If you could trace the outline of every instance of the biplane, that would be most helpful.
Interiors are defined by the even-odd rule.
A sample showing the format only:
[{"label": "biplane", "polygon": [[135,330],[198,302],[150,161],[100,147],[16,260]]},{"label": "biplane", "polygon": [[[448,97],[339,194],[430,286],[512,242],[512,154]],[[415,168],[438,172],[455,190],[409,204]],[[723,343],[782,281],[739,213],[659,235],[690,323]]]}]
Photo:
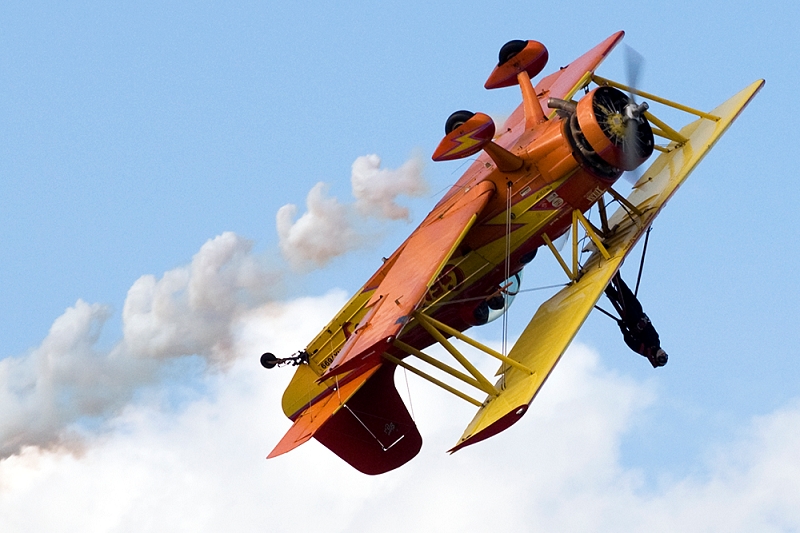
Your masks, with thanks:
[{"label": "biplane", "polygon": [[[498,434],[519,421],[604,292],[621,316],[617,320],[629,345],[659,367],[667,361],[654,330],[642,333],[651,326],[634,295],[617,274],[623,262],[680,185],[765,83],[760,79],[707,113],[596,75],[595,70],[625,35],[620,31],[558,71],[532,82],[547,64],[548,50],[537,41],[511,41],[500,49],[499,62],[484,85],[488,89],[519,86],[523,102],[500,127],[487,114],[457,111],[446,121],[444,137],[432,156],[436,162],[476,156],[473,163],[411,234],[304,350],[283,359],[266,352],[260,360],[266,368],[291,364],[297,368],[283,396],[282,409],[293,424],[268,457],[281,455],[314,438],[361,472],[378,475],[403,465],[419,452],[423,440],[394,384],[395,369],[403,368],[475,405],[478,410],[451,452]],[[489,348],[464,333],[503,314],[518,290],[521,271],[539,251],[551,252],[565,273],[565,285],[540,306],[508,353]],[[499,361],[496,377],[485,377],[452,341],[458,340]],[[688,114],[693,120],[678,130],[656,117],[650,107],[659,104]],[[613,187],[622,174],[642,166],[657,151],[657,157],[640,176],[626,198]],[[454,359],[435,357],[426,349],[437,343]],[[552,242],[562,236],[573,244],[564,253]],[[589,210],[599,215],[599,222],[590,221]]]}]

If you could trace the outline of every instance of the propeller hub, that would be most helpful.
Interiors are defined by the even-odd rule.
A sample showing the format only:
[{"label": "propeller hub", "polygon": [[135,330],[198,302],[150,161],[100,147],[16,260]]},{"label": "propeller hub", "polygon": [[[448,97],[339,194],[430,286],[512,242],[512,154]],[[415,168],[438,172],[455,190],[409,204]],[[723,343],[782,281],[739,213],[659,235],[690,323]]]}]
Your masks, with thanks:
[{"label": "propeller hub", "polygon": [[606,124],[611,134],[620,137],[624,137],[626,129],[627,117],[620,113],[614,113],[607,116],[606,119]]},{"label": "propeller hub", "polygon": [[627,105],[625,107],[625,116],[626,120],[634,120],[641,123],[643,114],[650,108],[646,101],[638,105],[632,101]]}]

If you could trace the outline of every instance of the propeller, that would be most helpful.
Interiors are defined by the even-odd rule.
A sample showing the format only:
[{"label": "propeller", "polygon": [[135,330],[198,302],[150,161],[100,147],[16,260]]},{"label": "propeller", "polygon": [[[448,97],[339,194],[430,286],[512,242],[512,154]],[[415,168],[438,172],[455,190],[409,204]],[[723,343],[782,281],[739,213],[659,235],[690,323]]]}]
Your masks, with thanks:
[{"label": "propeller", "polygon": [[[644,58],[642,55],[629,45],[625,44],[625,58],[626,80],[629,87],[636,87],[644,65]],[[633,94],[629,92],[629,99],[635,102],[635,98]]]},{"label": "propeller", "polygon": [[[639,136],[639,126],[644,119],[643,114],[650,106],[645,102],[637,104],[634,93],[628,91],[628,103],[624,108],[625,131],[623,142],[623,151],[628,162],[635,159],[641,143]],[[625,44],[625,59],[626,81],[629,88],[636,88],[644,65],[644,57],[633,48]],[[625,172],[625,179],[634,184],[638,181],[642,171]]]}]

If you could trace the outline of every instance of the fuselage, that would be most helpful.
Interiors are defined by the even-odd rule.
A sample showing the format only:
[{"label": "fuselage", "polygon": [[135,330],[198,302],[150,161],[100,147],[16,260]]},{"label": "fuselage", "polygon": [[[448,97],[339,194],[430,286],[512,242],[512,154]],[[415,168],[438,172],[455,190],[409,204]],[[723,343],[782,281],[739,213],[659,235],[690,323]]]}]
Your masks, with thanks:
[{"label": "fuselage", "polygon": [[[459,191],[487,180],[495,184],[496,192],[427,295],[423,312],[460,331],[480,324],[480,313],[474,313],[485,300],[497,294],[505,280],[521,271],[545,243],[544,236],[554,241],[571,227],[573,211],[587,212],[620,176],[601,176],[577,154],[570,137],[568,119],[558,115],[527,130],[522,105],[505,123],[495,142],[504,148],[523,157],[524,166],[516,172],[501,172],[487,154],[482,153],[431,212],[431,217]],[[423,329],[410,327],[399,339],[419,350],[435,342]],[[407,355],[398,350],[392,355],[401,358]]]}]

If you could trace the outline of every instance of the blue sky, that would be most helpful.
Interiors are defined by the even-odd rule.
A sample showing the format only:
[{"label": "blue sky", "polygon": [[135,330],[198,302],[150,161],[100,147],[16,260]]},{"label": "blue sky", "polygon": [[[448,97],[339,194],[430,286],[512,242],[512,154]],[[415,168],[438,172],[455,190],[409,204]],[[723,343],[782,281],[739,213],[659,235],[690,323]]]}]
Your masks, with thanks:
[{"label": "blue sky", "polygon": [[[150,361],[124,368],[141,379],[114,384],[126,393],[78,418],[40,404],[29,413],[68,417],[68,431],[82,435],[82,456],[31,450],[0,461],[0,510],[36,513],[36,502],[70,476],[82,480],[97,469],[152,472],[185,435],[158,429],[167,426],[197,428],[191,413],[217,410],[220,416],[244,417],[263,441],[240,444],[265,455],[285,428],[276,400],[290,375],[264,375],[249,356],[274,347],[288,353],[303,346],[350,292],[356,290],[436,202],[438,193],[458,178],[461,163],[433,164],[429,159],[451,111],[464,108],[502,117],[519,104],[518,90],[483,90],[500,46],[509,39],[537,39],[550,49],[549,73],[621,28],[627,31],[626,41],[646,58],[641,88],[698,108],[710,109],[756,79],[766,78],[766,86],[677,194],[653,227],[641,295],[671,357],[667,367],[655,371],[625,348],[613,322],[594,314],[580,333],[563,381],[549,380],[551,412],[527,417],[495,443],[444,456],[472,414],[415,384],[429,404],[414,400],[426,442],[421,464],[433,469],[426,490],[447,486],[447,477],[504,452],[502,448],[552,451],[536,429],[544,426],[561,436],[582,428],[557,421],[559,400],[580,421],[581,404],[610,405],[594,422],[607,429],[609,448],[596,457],[621,477],[554,469],[550,482],[557,486],[585,473],[589,496],[616,490],[622,479],[640,478],[616,504],[664,501],[684,511],[689,504],[675,493],[723,474],[715,458],[737,457],[747,474],[768,459],[749,449],[768,450],[775,435],[800,449],[800,428],[777,421],[797,421],[800,367],[792,340],[798,316],[798,229],[793,217],[800,193],[795,177],[797,107],[791,91],[798,83],[800,8],[794,3],[681,2],[611,6],[598,2],[569,8],[515,2],[440,4],[351,2],[345,7],[259,3],[102,3],[8,2],[0,6],[0,333],[0,359],[24,362],[26,383],[42,380],[33,363],[58,356],[51,325],[79,300],[88,303],[59,323],[82,339],[71,372],[94,374],[80,364],[119,370],[120,352]],[[302,214],[309,189],[322,180],[342,205],[351,204],[351,164],[367,154],[378,154],[388,170],[421,156],[429,193],[398,201],[410,209],[409,222],[354,218],[370,241],[318,269],[297,271],[280,255],[275,218],[280,206],[295,203]],[[123,343],[126,296],[167,292],[167,279],[193,279],[201,269],[199,257],[212,262],[225,255],[239,277],[217,280],[209,294],[229,303],[225,310],[187,316],[177,329],[194,335],[196,357],[165,354],[165,345]],[[305,490],[299,480],[282,487],[276,476],[313,475],[304,459],[345,477],[360,502],[374,494],[401,495],[419,482],[416,466],[383,482],[351,477],[323,448],[253,466],[252,490]],[[237,441],[218,435],[237,428],[210,426],[208,448],[194,450],[198,462],[236,454]],[[365,510],[343,496],[331,530],[370,530],[358,517]],[[528,287],[560,281],[553,260],[542,253],[525,272]],[[536,308],[538,297],[518,298],[511,311],[511,334],[518,334]],[[305,318],[296,308],[331,311],[273,334],[277,317]],[[618,50],[598,71],[604,76],[623,79],[623,54]],[[211,471],[178,461],[169,463],[179,476],[204,478]],[[155,503],[173,494],[158,494],[160,483],[143,473],[140,486]],[[800,528],[800,519],[778,507],[775,530]],[[230,353],[202,342],[217,327],[234,348]],[[273,520],[292,530],[284,515],[260,515],[243,524],[246,530]],[[59,512],[65,523],[86,525],[68,509],[87,509],[71,499]],[[115,502],[121,516],[138,508],[122,491]],[[727,529],[762,525],[755,510]],[[149,504],[170,525],[180,518],[163,505]],[[596,398],[558,389],[559,383],[586,387]],[[488,341],[500,340],[499,328],[475,333]],[[647,522],[632,515],[629,523],[596,522],[634,528]],[[225,511],[211,511],[203,525],[209,529]],[[538,489],[503,474],[534,497]],[[21,388],[4,374],[3,393]],[[222,365],[223,371],[204,372],[204,361]],[[156,369],[149,364],[163,355],[172,362]],[[785,482],[799,495],[800,474]],[[80,396],[80,380],[72,381],[70,393]],[[249,462],[230,469],[247,476]],[[427,517],[423,502],[407,501]],[[781,448],[774,457],[798,459]],[[139,334],[159,326],[141,322]],[[730,494],[747,495],[745,482]],[[635,260],[623,269],[633,279]],[[88,491],[105,489],[86,481]]]}]

